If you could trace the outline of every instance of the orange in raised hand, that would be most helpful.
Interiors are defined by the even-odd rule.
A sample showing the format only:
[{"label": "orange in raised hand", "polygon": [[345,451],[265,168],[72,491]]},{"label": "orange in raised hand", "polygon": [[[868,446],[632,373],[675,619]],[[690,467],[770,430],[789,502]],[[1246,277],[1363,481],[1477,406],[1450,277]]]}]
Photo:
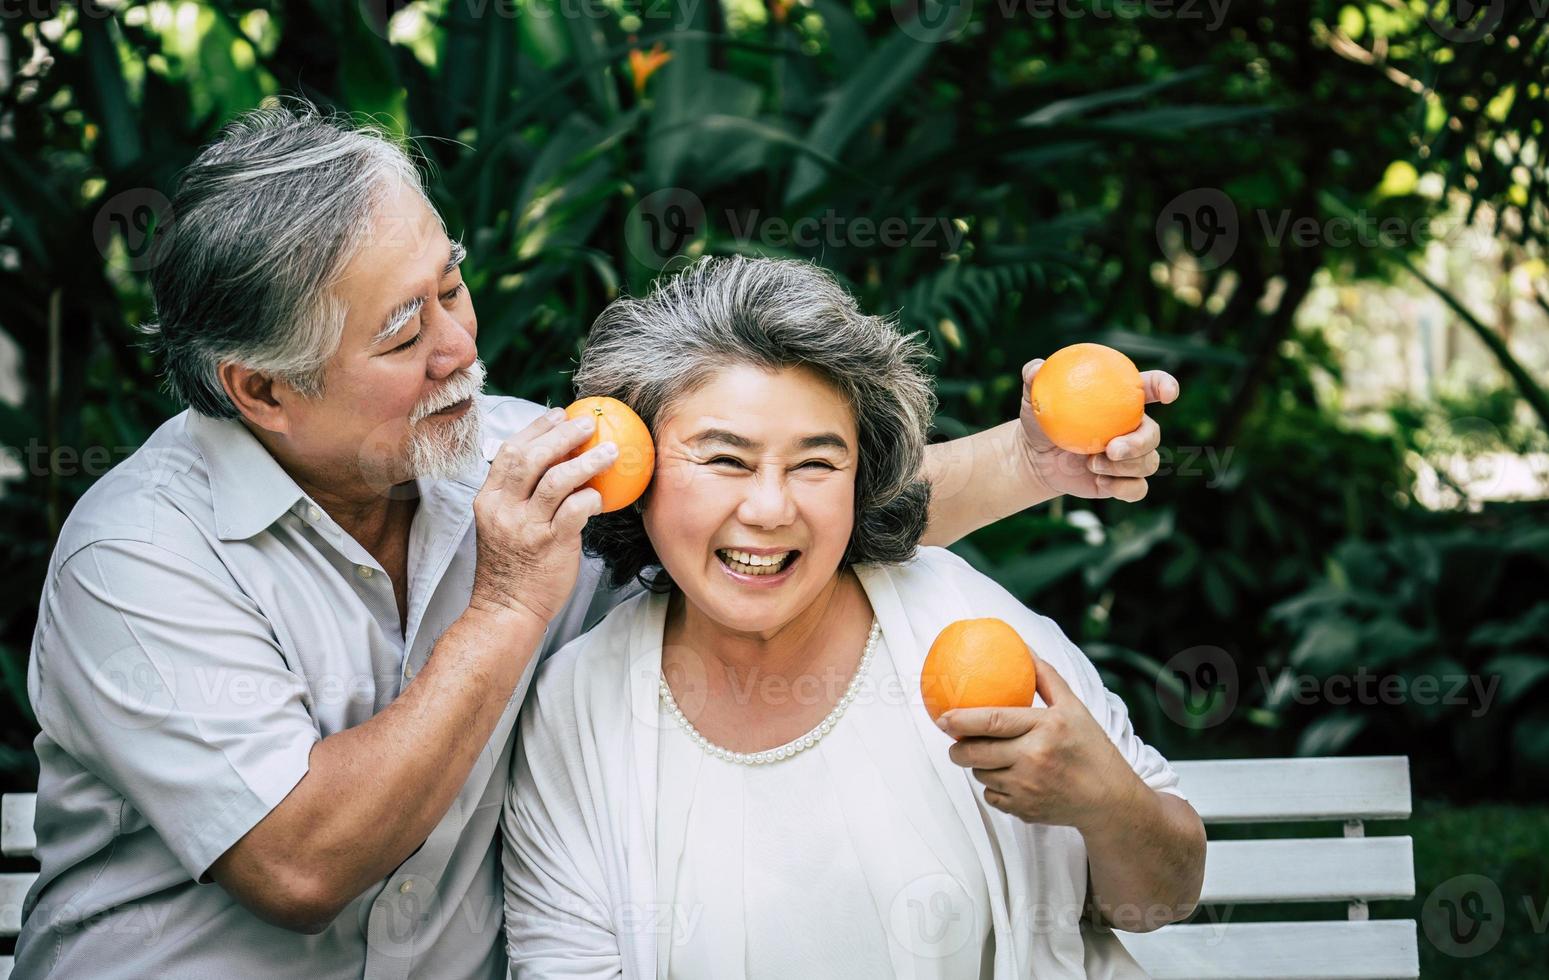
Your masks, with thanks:
[{"label": "orange in raised hand", "polygon": [[604,512],[613,512],[634,503],[646,490],[654,471],[654,447],[649,430],[641,418],[625,403],[610,397],[587,397],[577,401],[566,408],[567,419],[589,414],[595,419],[595,429],[591,437],[567,458],[574,458],[604,442],[614,442],[619,450],[618,459],[610,467],[585,484],[601,493]]},{"label": "orange in raised hand", "polygon": [[997,618],[962,619],[946,626],[933,643],[922,668],[921,691],[925,707],[933,721],[950,709],[986,707],[1029,707],[1036,693],[1036,672],[1032,653],[1019,634],[1006,622]]},{"label": "orange in raised hand", "polygon": [[1080,343],[1060,349],[1042,364],[1030,384],[1028,399],[1039,426],[1054,444],[1069,452],[1085,455],[1101,454],[1109,441],[1138,428],[1144,415],[1145,395],[1141,374],[1132,361],[1121,352],[1097,343]]}]

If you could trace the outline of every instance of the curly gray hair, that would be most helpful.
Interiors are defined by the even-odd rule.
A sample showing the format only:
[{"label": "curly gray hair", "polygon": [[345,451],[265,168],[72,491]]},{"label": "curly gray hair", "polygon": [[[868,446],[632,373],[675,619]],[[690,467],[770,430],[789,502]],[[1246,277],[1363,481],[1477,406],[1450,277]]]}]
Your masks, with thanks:
[{"label": "curly gray hair", "polygon": [[[574,380],[578,397],[607,396],[622,400],[640,415],[654,435],[671,406],[729,365],[744,364],[771,370],[801,366],[820,374],[847,400],[855,414],[859,441],[854,528],[843,560],[845,565],[863,562],[897,563],[911,558],[926,526],[930,487],[922,477],[925,444],[936,405],[931,381],[922,366],[928,355],[923,343],[904,335],[886,318],[863,314],[852,297],[829,272],[807,262],[736,257],[703,258],[673,278],[662,280],[645,298],[620,298],[608,306],[594,322]],[[591,518],[582,536],[586,552],[605,561],[615,588],[637,577],[649,587],[662,592],[672,586],[646,533],[639,505]]]}]

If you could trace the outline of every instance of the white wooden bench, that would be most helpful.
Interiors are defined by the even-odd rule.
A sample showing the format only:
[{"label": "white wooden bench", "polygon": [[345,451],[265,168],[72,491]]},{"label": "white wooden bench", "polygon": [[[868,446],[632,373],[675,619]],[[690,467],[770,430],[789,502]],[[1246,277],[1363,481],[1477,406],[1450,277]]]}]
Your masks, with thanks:
[{"label": "white wooden bench", "polygon": [[1213,906],[1277,903],[1348,902],[1346,921],[1231,923],[1228,916],[1167,927],[1148,934],[1117,934],[1155,980],[1387,980],[1419,977],[1416,922],[1412,920],[1369,920],[1367,904],[1371,900],[1412,898],[1415,890],[1411,837],[1364,837],[1364,821],[1408,818],[1412,809],[1407,758],[1399,757],[1176,762],[1181,788],[1207,825],[1328,821],[1343,824],[1343,837],[1209,841],[1201,903]]},{"label": "white wooden bench", "polygon": [[[1155,980],[1387,980],[1418,977],[1416,922],[1409,920],[1368,920],[1368,900],[1410,898],[1415,892],[1411,838],[1363,836],[1364,820],[1403,819],[1410,815],[1410,789],[1407,759],[1400,757],[1175,762],[1183,790],[1207,824],[1336,821],[1344,826],[1344,837],[1209,842],[1202,902],[1215,906],[1261,903],[1348,902],[1347,921],[1268,923],[1206,922],[1171,926],[1148,934],[1117,934]],[[34,855],[34,795],[5,795],[0,813],[0,848],[7,857]],[[20,927],[22,905],[34,873],[0,874],[0,937],[15,936]],[[13,965],[9,956],[0,958],[0,980],[7,980]]]}]

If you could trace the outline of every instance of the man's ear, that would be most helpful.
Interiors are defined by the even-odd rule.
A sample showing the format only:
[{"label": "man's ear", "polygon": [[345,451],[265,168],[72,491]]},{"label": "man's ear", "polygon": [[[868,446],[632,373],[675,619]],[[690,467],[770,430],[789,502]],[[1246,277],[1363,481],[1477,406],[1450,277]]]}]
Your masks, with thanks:
[{"label": "man's ear", "polygon": [[287,402],[298,394],[289,386],[253,369],[231,362],[225,362],[218,367],[218,375],[228,396],[241,415],[252,424],[264,430],[277,433],[287,433],[290,427]]}]

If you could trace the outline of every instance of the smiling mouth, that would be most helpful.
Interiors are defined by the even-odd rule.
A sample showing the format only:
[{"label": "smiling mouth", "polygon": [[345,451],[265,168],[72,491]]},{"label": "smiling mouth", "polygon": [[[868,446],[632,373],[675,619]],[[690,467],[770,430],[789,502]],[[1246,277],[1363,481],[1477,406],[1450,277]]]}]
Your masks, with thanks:
[{"label": "smiling mouth", "polygon": [[448,415],[457,413],[466,408],[471,404],[472,398],[465,398],[428,414],[433,416]]},{"label": "smiling mouth", "polygon": [[778,574],[790,567],[799,557],[801,553],[795,549],[780,554],[759,556],[733,549],[719,549],[715,552],[719,560],[728,568],[740,574],[752,576],[770,576]]}]

